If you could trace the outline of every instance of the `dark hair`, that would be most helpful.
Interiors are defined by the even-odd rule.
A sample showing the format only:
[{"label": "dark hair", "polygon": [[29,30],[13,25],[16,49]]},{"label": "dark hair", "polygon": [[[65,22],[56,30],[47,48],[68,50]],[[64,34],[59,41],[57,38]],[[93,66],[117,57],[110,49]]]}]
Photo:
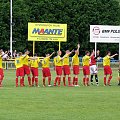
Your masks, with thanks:
[{"label": "dark hair", "polygon": [[22,52],[19,52],[19,56],[22,55]]},{"label": "dark hair", "polygon": [[46,53],[45,56],[50,55],[49,53]]},{"label": "dark hair", "polygon": [[26,49],[25,48],[24,53],[28,51],[28,49]]},{"label": "dark hair", "polygon": [[37,56],[37,53],[35,53],[34,56]]},{"label": "dark hair", "polygon": [[107,51],[106,54],[111,53],[110,51]]},{"label": "dark hair", "polygon": [[85,54],[91,53],[89,51],[85,51]]}]

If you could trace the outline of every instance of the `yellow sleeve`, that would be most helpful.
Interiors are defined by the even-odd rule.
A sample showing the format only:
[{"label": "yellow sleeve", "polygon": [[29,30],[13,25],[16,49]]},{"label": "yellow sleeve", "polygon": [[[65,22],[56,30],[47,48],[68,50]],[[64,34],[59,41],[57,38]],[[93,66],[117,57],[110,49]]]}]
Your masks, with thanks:
[{"label": "yellow sleeve", "polygon": [[44,58],[42,61],[42,66],[44,63]]},{"label": "yellow sleeve", "polygon": [[65,58],[69,57],[69,54],[66,54],[62,57]]},{"label": "yellow sleeve", "polygon": [[37,61],[38,61],[39,64],[40,60],[39,57]]},{"label": "yellow sleeve", "polygon": [[27,59],[29,59],[30,58],[27,54]]},{"label": "yellow sleeve", "polygon": [[24,59],[26,57],[22,56],[21,55],[21,59]]},{"label": "yellow sleeve", "polygon": [[112,57],[108,56],[107,55],[108,59],[112,59],[110,58]]},{"label": "yellow sleeve", "polygon": [[90,56],[87,56],[86,59],[90,59]]}]

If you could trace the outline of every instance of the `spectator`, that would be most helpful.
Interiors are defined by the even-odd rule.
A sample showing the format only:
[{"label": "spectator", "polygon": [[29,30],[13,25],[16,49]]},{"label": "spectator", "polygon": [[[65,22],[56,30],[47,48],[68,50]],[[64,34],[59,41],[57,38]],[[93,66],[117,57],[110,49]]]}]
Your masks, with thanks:
[{"label": "spectator", "polygon": [[13,58],[16,58],[17,56],[17,51],[15,49],[13,53]]},{"label": "spectator", "polygon": [[3,60],[7,60],[8,58],[8,53],[9,52],[5,51],[4,56],[2,58]]},{"label": "spectator", "polygon": [[0,50],[3,56],[4,52],[3,49]]},{"label": "spectator", "polygon": [[11,53],[9,49],[8,52],[8,57],[11,58]]}]

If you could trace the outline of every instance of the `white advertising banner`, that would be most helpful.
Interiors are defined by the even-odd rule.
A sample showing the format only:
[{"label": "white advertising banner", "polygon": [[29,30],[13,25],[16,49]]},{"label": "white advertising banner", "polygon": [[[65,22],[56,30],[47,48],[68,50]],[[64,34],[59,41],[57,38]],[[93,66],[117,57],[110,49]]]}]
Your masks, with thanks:
[{"label": "white advertising banner", "polygon": [[120,26],[114,26],[100,25],[90,25],[90,42],[94,42],[105,43],[120,43]]}]

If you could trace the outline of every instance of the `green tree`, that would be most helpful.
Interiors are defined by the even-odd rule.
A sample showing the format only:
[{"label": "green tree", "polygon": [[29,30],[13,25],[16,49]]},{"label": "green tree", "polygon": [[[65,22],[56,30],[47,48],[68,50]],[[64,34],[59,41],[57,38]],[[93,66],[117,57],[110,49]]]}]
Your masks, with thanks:
[{"label": "green tree", "polygon": [[[67,41],[66,43],[62,43],[62,50],[75,48],[78,42],[81,43],[81,50],[82,50],[81,54],[84,54],[84,51],[88,49],[88,50],[92,50],[94,48],[94,44],[90,43],[89,40],[90,39],[89,34],[89,28],[91,24],[113,25],[119,25],[120,23],[120,6],[118,2],[113,0],[58,0],[60,1],[52,0],[16,0],[14,1],[13,2],[13,41],[17,41],[13,44],[13,49],[17,49],[18,51],[22,51],[27,48],[28,49],[32,51],[32,42],[28,42],[27,40],[28,28],[28,22],[54,23],[67,23],[68,27],[68,35]],[[10,21],[10,2],[7,0],[0,0],[0,11],[1,9],[0,16],[0,40],[1,40],[0,44],[0,48],[7,49],[9,49],[9,35],[10,29],[9,25]],[[38,55],[43,55],[47,52],[51,52],[58,49],[58,43],[56,42],[38,42],[36,45],[36,52],[40,54]],[[101,48],[101,45],[98,45],[98,48],[103,49],[102,50],[102,54],[105,50],[106,52],[106,44],[102,44],[103,47]],[[114,48],[112,44],[110,44],[109,47],[112,48],[112,51],[115,51],[118,46],[117,44],[113,44],[116,46]]]}]

